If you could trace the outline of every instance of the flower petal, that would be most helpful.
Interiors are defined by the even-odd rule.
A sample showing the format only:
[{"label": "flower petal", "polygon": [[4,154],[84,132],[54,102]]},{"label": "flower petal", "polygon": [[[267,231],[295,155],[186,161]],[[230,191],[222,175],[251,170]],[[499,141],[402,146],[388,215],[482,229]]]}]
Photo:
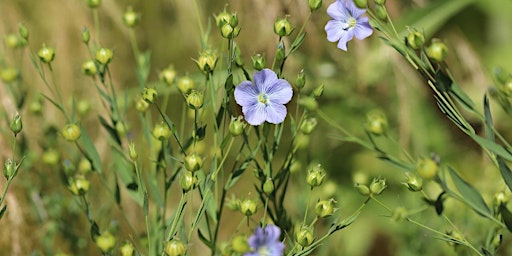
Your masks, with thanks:
[{"label": "flower petal", "polygon": [[265,109],[266,121],[273,124],[278,124],[283,122],[286,116],[287,112],[287,110],[285,106],[281,104],[277,104],[271,103],[267,105]]},{"label": "flower petal", "polygon": [[234,94],[235,100],[240,106],[244,106],[253,105],[257,103],[258,96],[259,92],[257,87],[249,81],[245,81],[236,86]]},{"label": "flower petal", "polygon": [[357,39],[361,40],[367,38],[365,37],[369,37],[373,32],[373,28],[370,25],[367,17],[363,17],[359,19],[358,18],[357,24],[354,28],[354,33]]},{"label": "flower petal", "polygon": [[338,48],[342,50],[347,51],[347,44],[354,36],[354,31],[353,29],[349,29],[340,39],[337,45]]},{"label": "flower petal", "polygon": [[331,4],[327,9],[327,13],[330,17],[334,19],[334,20],[345,21],[350,17],[350,15],[347,10],[344,3],[343,4],[343,0],[337,0],[337,1]]},{"label": "flower petal", "polygon": [[248,243],[251,248],[256,249],[264,244],[264,233],[262,228],[261,227],[257,227],[253,235],[250,236],[248,240]]},{"label": "flower petal", "polygon": [[242,106],[242,111],[244,115],[244,119],[251,125],[256,126],[260,125],[265,121],[267,117],[265,104],[259,102],[255,103],[256,104]]},{"label": "flower petal", "polygon": [[280,228],[275,225],[269,224],[271,225],[267,225],[264,230],[266,239],[268,240],[279,241],[279,238],[281,233]]},{"label": "flower petal", "polygon": [[254,74],[254,81],[256,85],[258,88],[259,92],[267,92],[269,87],[278,80],[277,74],[273,71],[269,69],[264,69]]},{"label": "flower petal", "polygon": [[367,10],[358,8],[352,0],[346,0],[345,3],[345,7],[352,17],[357,18],[364,14],[366,11]]},{"label": "flower petal", "polygon": [[268,99],[271,103],[284,104],[288,103],[291,99],[293,95],[293,91],[291,85],[286,80],[282,79],[278,79],[277,81],[273,83],[270,87],[266,88],[269,89],[266,91]]},{"label": "flower petal", "polygon": [[343,30],[343,26],[344,22],[339,21],[335,20],[332,20],[328,21],[325,27],[325,30],[327,34],[327,37],[328,41],[333,42],[339,41],[340,39],[347,31]]}]

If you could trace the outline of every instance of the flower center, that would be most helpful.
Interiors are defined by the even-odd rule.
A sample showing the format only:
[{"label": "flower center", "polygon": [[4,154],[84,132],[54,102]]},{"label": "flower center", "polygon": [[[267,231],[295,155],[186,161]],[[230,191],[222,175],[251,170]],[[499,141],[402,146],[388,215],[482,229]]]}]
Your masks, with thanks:
[{"label": "flower center", "polygon": [[262,93],[258,95],[258,100],[259,102],[265,104],[266,106],[268,102],[268,98],[266,94]]},{"label": "flower center", "polygon": [[353,17],[349,17],[345,24],[343,24],[344,26],[343,25],[343,30],[345,30],[345,31],[350,29],[356,26],[357,20]]},{"label": "flower center", "polygon": [[270,252],[266,246],[261,246],[258,250],[258,252],[259,256],[270,256]]}]

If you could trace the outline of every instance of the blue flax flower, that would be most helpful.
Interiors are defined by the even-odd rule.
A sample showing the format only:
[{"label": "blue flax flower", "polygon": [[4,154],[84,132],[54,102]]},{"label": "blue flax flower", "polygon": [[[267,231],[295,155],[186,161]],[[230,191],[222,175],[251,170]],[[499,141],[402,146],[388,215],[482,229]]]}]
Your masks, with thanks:
[{"label": "blue flax flower", "polygon": [[274,225],[268,225],[263,229],[259,227],[255,230],[254,234],[249,237],[248,242],[251,248],[251,252],[245,253],[244,256],[282,256],[285,247],[283,243],[279,241],[280,233],[281,233],[280,228]]},{"label": "blue flax flower", "polygon": [[264,69],[254,74],[254,84],[250,81],[245,81],[239,84],[235,89],[234,95],[237,103],[241,106],[246,120],[249,124],[257,126],[266,121],[270,123],[277,124],[283,122],[288,111],[284,105],[290,101],[293,95],[292,87],[285,79],[278,79],[276,73],[269,69]]},{"label": "blue flax flower", "polygon": [[325,26],[328,41],[333,42],[339,41],[337,47],[347,52],[347,45],[348,41],[352,40],[354,36],[358,39],[361,40],[369,36],[374,32],[368,21],[368,17],[362,17],[366,10],[357,7],[352,0],[337,0],[328,7],[327,12],[332,19]]}]

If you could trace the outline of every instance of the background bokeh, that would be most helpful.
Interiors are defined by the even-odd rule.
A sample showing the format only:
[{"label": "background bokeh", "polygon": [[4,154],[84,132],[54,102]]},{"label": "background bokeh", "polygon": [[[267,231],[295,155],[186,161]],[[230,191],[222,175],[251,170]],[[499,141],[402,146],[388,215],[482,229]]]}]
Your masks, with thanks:
[{"label": "background bokeh", "polygon": [[[311,90],[323,82],[325,89],[319,106],[342,126],[360,136],[364,136],[365,115],[369,110],[380,109],[387,115],[391,136],[414,156],[429,156],[432,151],[454,167],[490,200],[493,194],[505,188],[499,180],[499,174],[478,147],[445,118],[436,106],[427,86],[397,52],[380,42],[377,31],[369,40],[349,42],[349,52],[342,51],[325,39],[324,26],[329,18],[325,12],[330,1],[324,1],[323,7],[313,15],[305,30],[308,36],[301,48],[287,63],[284,75],[293,81],[299,70],[304,69],[308,78],[306,89]],[[172,64],[180,75],[200,76],[194,61],[201,49],[198,22],[210,30],[208,41],[214,48],[223,44],[214,22],[214,14],[221,12],[228,3],[228,10],[237,12],[242,30],[237,40],[247,67],[251,64],[250,56],[259,53],[272,59],[278,39],[272,30],[275,18],[287,15],[298,31],[309,11],[306,0],[290,0],[198,1],[199,9],[194,6],[195,1],[179,0],[120,1],[104,0],[99,10],[102,28],[99,41],[102,46],[114,49],[115,55],[111,66],[114,82],[118,89],[128,92],[129,99],[138,92],[134,61],[127,29],[120,18],[129,5],[141,15],[141,22],[135,30],[140,49],[152,51],[150,81],[157,81],[159,71]],[[84,255],[97,253],[91,244],[86,221],[78,210],[65,186],[39,158],[44,150],[42,146],[47,138],[42,131],[50,125],[61,126],[64,120],[53,106],[45,104],[43,119],[31,116],[24,109],[24,137],[34,150],[10,189],[7,200],[8,211],[0,223],[0,255],[28,255],[33,252],[64,252]],[[432,37],[441,38],[449,47],[448,65],[461,86],[481,106],[483,94],[493,83],[492,72],[497,66],[512,72],[512,2],[507,0],[479,1],[388,0],[386,5],[399,31],[406,31],[406,25],[424,29],[429,41]],[[49,1],[0,0],[0,37],[17,32],[19,22],[23,22],[30,30],[29,48],[36,51],[44,44],[56,47],[56,58],[53,65],[58,83],[65,96],[90,101],[94,113],[103,111],[97,93],[81,72],[80,65],[89,55],[81,42],[80,33],[87,26],[94,35],[92,13],[82,0]],[[389,187],[381,198],[392,207],[420,208],[422,201],[399,184],[404,178],[403,172],[376,158],[374,154],[354,144],[340,142],[334,129],[321,122],[317,132],[312,135],[308,147],[299,154],[304,170],[311,161],[321,163],[327,168],[333,195],[338,200],[340,216],[348,216],[364,200],[353,187],[354,175],[364,180],[379,176],[388,179]],[[431,233],[405,222],[393,222],[378,205],[370,205],[353,225],[330,238],[316,255],[443,255],[456,254],[450,245],[431,237]],[[17,59],[24,63],[23,84],[29,88],[28,101],[35,99],[38,91],[46,91],[27,55],[8,49],[3,43],[0,49],[0,66],[7,66]],[[448,212],[470,239],[477,241],[484,239],[478,232],[478,225],[483,225],[481,218],[469,210],[461,211],[452,210]],[[303,191],[305,170],[296,174],[289,198],[290,211],[300,216],[307,202],[299,195]],[[109,151],[105,132],[99,127],[96,114],[82,117],[81,122],[89,125],[96,144],[102,153]],[[496,105],[492,105],[497,126],[506,137],[510,137],[510,118]],[[1,124],[0,157],[4,160],[10,153],[8,122]],[[2,116],[9,120],[15,109],[3,85],[0,89]],[[443,221],[431,210],[415,216],[425,224],[443,229]],[[99,208],[107,214],[110,203],[97,199]],[[127,218],[136,223],[141,214],[128,213]],[[171,102],[166,112],[171,112],[182,103]],[[426,186],[427,191],[435,195],[439,188]],[[455,210],[460,206],[449,200],[448,206]],[[200,254],[200,244],[190,252]],[[506,243],[502,255],[511,252]],[[482,129],[481,124],[474,123],[476,130]],[[143,229],[142,219],[135,227]],[[134,205],[126,204],[126,213]],[[398,147],[389,144],[390,151]],[[96,197],[101,198],[101,192],[96,192]],[[136,134],[137,123],[132,125]]]}]

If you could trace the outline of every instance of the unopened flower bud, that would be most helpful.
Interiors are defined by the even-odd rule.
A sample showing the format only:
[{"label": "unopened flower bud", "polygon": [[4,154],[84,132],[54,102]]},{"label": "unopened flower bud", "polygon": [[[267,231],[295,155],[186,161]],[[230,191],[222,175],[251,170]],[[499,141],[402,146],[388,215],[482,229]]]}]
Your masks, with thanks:
[{"label": "unopened flower bud", "polygon": [[135,144],[132,142],[130,142],[128,146],[129,148],[129,156],[132,161],[136,161],[137,160],[138,156],[137,152],[135,148]]},{"label": "unopened flower bud", "polygon": [[228,22],[221,27],[221,35],[225,38],[230,39],[234,38],[234,30],[235,30]]},{"label": "unopened flower bud", "polygon": [[232,13],[230,17],[229,24],[233,27],[237,27],[238,25],[238,17],[237,13]]},{"label": "unopened flower bud", "polygon": [[448,47],[440,40],[436,38],[432,39],[431,44],[427,47],[426,52],[427,56],[436,62],[443,62],[445,59],[448,52]]},{"label": "unopened flower bud", "polygon": [[367,7],[367,0],[354,0],[355,5],[359,8],[364,9],[368,8]]},{"label": "unopened flower bud", "polygon": [[323,218],[325,218],[330,216],[338,209],[334,208],[334,206],[336,203],[336,201],[332,198],[328,200],[322,200],[318,202],[317,203],[315,207],[315,211],[318,217]]},{"label": "unopened flower bud", "polygon": [[232,195],[232,197],[227,200],[226,205],[227,208],[233,211],[237,211],[240,210],[240,206],[241,202],[240,200],[234,197],[234,195]]},{"label": "unopened flower bud", "polygon": [[105,253],[111,251],[114,247],[116,243],[116,238],[111,234],[108,231],[96,237],[95,242],[98,247],[101,251]]},{"label": "unopened flower bud", "polygon": [[82,158],[79,162],[78,167],[78,172],[81,174],[86,174],[92,171],[92,165],[90,161],[86,158]]},{"label": "unopened flower bud", "polygon": [[320,8],[322,5],[322,0],[309,0],[308,3],[309,7],[311,11],[311,12],[316,10]]},{"label": "unopened flower bud", "polygon": [[274,184],[271,178],[267,178],[264,183],[262,189],[264,193],[268,196],[272,194],[273,193],[275,188],[274,185]]},{"label": "unopened flower bud", "polygon": [[491,243],[494,248],[499,248],[503,241],[503,235],[501,234],[496,234],[492,240],[492,242]]},{"label": "unopened flower bud", "polygon": [[324,84],[320,84],[319,86],[315,88],[312,94],[315,98],[317,98],[323,95],[324,88]]},{"label": "unopened flower bud", "polygon": [[386,1],[387,0],[374,0],[375,2],[375,4],[380,5],[385,5]]},{"label": "unopened flower bud", "polygon": [[134,254],[135,249],[133,244],[129,241],[125,241],[121,247],[120,249],[121,253],[122,256],[133,256]]},{"label": "unopened flower bud", "polygon": [[189,108],[197,110],[201,108],[203,106],[204,98],[203,93],[202,93],[199,91],[193,90],[187,95],[186,100],[189,107]]},{"label": "unopened flower bud", "polygon": [[240,212],[246,216],[251,216],[257,212],[258,205],[256,201],[248,199],[246,199],[240,202]]},{"label": "unopened flower bud", "polygon": [[75,195],[79,196],[85,195],[88,191],[90,186],[90,182],[82,175],[78,175],[78,176],[74,178],[70,181],[69,188],[71,192]]},{"label": "unopened flower bud", "polygon": [[82,64],[82,72],[86,75],[91,76],[95,76],[97,73],[97,69],[95,61],[89,60]]},{"label": "unopened flower bud", "polygon": [[416,175],[409,172],[408,172],[405,174],[407,179],[406,182],[402,182],[406,187],[409,190],[413,192],[421,191],[422,189],[423,183],[423,179],[420,177]]},{"label": "unopened flower bud", "polygon": [[375,5],[375,9],[374,9],[376,17],[378,18],[382,21],[386,22],[388,17],[388,14],[385,6],[381,5]]},{"label": "unopened flower bud", "polygon": [[218,59],[214,51],[210,49],[205,49],[207,50],[202,51],[196,63],[201,71],[206,73],[211,72],[215,69],[216,65]]},{"label": "unopened flower bud", "polygon": [[181,77],[178,81],[178,82],[177,86],[181,93],[186,94],[195,87],[195,85],[193,79],[191,78],[187,75],[188,76]]},{"label": "unopened flower bud", "polygon": [[148,88],[146,87],[142,93],[142,98],[148,103],[154,103],[155,100],[158,95],[158,93],[156,89],[152,88]]},{"label": "unopened flower bud", "polygon": [[231,246],[234,252],[238,253],[241,255],[249,251],[250,249],[248,242],[248,239],[246,235],[239,235],[232,239]]},{"label": "unopened flower bud", "polygon": [[406,44],[409,46],[413,49],[419,49],[424,46],[425,40],[424,34],[418,31],[411,31],[406,38]]},{"label": "unopened flower bud", "polygon": [[242,67],[244,66],[244,62],[241,56],[241,52],[240,47],[237,46],[235,42],[234,46],[235,58],[235,65],[238,67]]},{"label": "unopened flower bud", "polygon": [[386,133],[387,129],[387,121],[386,117],[383,112],[382,112],[378,110],[374,110],[367,113],[366,118],[367,119],[366,124],[366,130],[370,133],[377,136],[383,135]]},{"label": "unopened flower bud", "polygon": [[173,66],[168,66],[168,67],[161,71],[159,75],[159,79],[168,85],[172,85],[174,83],[176,76],[176,72]]},{"label": "unopened flower bud", "polygon": [[295,233],[296,240],[299,245],[303,247],[307,247],[307,246],[311,245],[314,239],[313,229],[310,227],[303,226],[299,228],[298,228]]},{"label": "unopened flower bud", "polygon": [[159,140],[163,141],[164,140],[168,139],[171,135],[171,131],[167,125],[162,121],[156,125],[153,130],[152,135]]},{"label": "unopened flower bud", "polygon": [[324,168],[319,164],[308,169],[308,172],[306,180],[307,184],[311,186],[311,188],[319,186],[324,182],[326,176],[326,172]]},{"label": "unopened flower bud", "polygon": [[310,144],[311,139],[309,135],[303,133],[299,133],[296,137],[294,141],[294,144],[297,149],[306,149]]},{"label": "unopened flower bud", "polygon": [[17,112],[10,125],[10,127],[11,131],[13,132],[16,137],[18,133],[21,132],[22,128],[23,127],[21,118],[19,114]]},{"label": "unopened flower bud", "polygon": [[289,21],[287,17],[281,19],[277,19],[275,23],[274,24],[274,32],[280,37],[289,36],[292,32],[294,29]]},{"label": "unopened flower bud", "polygon": [[296,87],[300,89],[304,87],[306,82],[306,78],[305,73],[303,69],[302,68],[297,76],[296,81]]},{"label": "unopened flower bud", "polygon": [[128,7],[127,11],[124,13],[123,17],[123,21],[126,26],[132,28],[139,24],[140,19],[140,15],[137,13],[133,11],[131,7]]},{"label": "unopened flower bud", "polygon": [[185,256],[186,254],[186,248],[184,244],[180,241],[176,239],[172,239],[171,241],[167,242],[165,246],[164,251],[168,256]]},{"label": "unopened flower bud", "polygon": [[62,131],[62,136],[68,141],[74,142],[75,141],[79,139],[81,135],[81,131],[79,126],[76,124],[69,124],[65,125]]},{"label": "unopened flower bud", "polygon": [[91,8],[96,9],[94,8],[98,8],[101,3],[101,0],[87,0],[87,5]]},{"label": "unopened flower bud", "polygon": [[315,111],[318,107],[318,103],[314,97],[306,96],[305,97],[301,97],[298,102],[300,106],[301,106],[310,111]]},{"label": "unopened flower bud", "polygon": [[392,217],[392,218],[395,222],[399,222],[404,220],[406,219],[408,215],[407,210],[403,207],[397,207],[397,208],[393,210]]},{"label": "unopened flower bud", "polygon": [[216,25],[220,28],[225,24],[229,24],[231,17],[231,16],[225,9],[224,11],[215,16]]},{"label": "unopened flower bud", "polygon": [[49,149],[45,151],[44,150],[42,157],[42,162],[48,165],[53,166],[57,165],[60,159],[60,155],[58,151],[54,149]]},{"label": "unopened flower bud", "polygon": [[260,54],[257,54],[251,57],[252,60],[253,68],[259,71],[260,71],[265,68],[266,64],[266,60],[264,56]]},{"label": "unopened flower bud", "polygon": [[509,202],[510,200],[510,195],[502,191],[497,193],[493,195],[493,201],[494,205],[498,207]]},{"label": "unopened flower bud", "polygon": [[369,196],[371,194],[370,190],[367,185],[362,184],[358,183],[354,183],[356,184],[354,185],[358,190],[361,195],[365,196]]},{"label": "unopened flower bud", "polygon": [[239,116],[237,117],[233,117],[231,118],[231,122],[229,126],[229,130],[232,136],[237,136],[242,134],[247,124],[243,121],[243,116]]},{"label": "unopened flower bud", "polygon": [[185,169],[191,172],[194,172],[200,170],[203,166],[203,160],[200,155],[197,154],[197,153],[194,153],[187,155],[184,160]]},{"label": "unopened flower bud", "polygon": [[3,173],[4,177],[8,180],[13,178],[16,173],[16,171],[17,167],[15,162],[13,160],[9,158],[4,162]]},{"label": "unopened flower bud", "polygon": [[96,61],[103,65],[106,65],[112,60],[113,56],[113,51],[107,48],[101,48],[97,50],[95,56]]},{"label": "unopened flower bud", "polygon": [[81,35],[81,39],[83,43],[88,44],[90,40],[90,32],[87,27],[83,27],[85,28],[83,29]]},{"label": "unopened flower bud", "polygon": [[416,170],[420,177],[424,179],[431,179],[435,178],[438,172],[438,167],[437,163],[433,160],[429,158],[423,158],[418,161],[416,168]]},{"label": "unopened flower bud", "polygon": [[198,179],[194,174],[194,173],[190,171],[186,171],[181,177],[180,182],[181,187],[184,192],[187,192],[193,189],[195,189],[198,183]]},{"label": "unopened flower bud", "polygon": [[91,104],[89,100],[85,99],[80,99],[82,100],[77,101],[76,106],[77,113],[82,116],[87,115],[91,109]]},{"label": "unopened flower bud", "polygon": [[138,97],[135,102],[135,107],[137,111],[141,112],[145,112],[149,107],[149,103],[145,101],[142,97]]},{"label": "unopened flower bud", "polygon": [[302,122],[300,129],[304,134],[311,134],[314,130],[316,127],[318,123],[317,119],[315,117],[311,117],[306,119]]},{"label": "unopened flower bud", "polygon": [[45,63],[50,63],[54,60],[55,56],[55,52],[54,48],[43,45],[43,47],[38,51],[38,55],[41,61]]},{"label": "unopened flower bud", "polygon": [[387,186],[385,180],[383,179],[377,178],[379,179],[374,179],[370,185],[369,188],[372,195],[379,195],[384,191]]},{"label": "unopened flower bud", "polygon": [[3,82],[8,83],[10,83],[16,81],[19,77],[20,79],[20,73],[17,68],[7,67],[5,68],[0,69],[0,78]]},{"label": "unopened flower bud", "polygon": [[6,36],[4,40],[5,43],[8,48],[13,49],[21,48],[27,44],[27,40],[26,40],[19,35],[17,34],[12,34],[14,33],[6,35]]},{"label": "unopened flower bud", "polygon": [[278,61],[281,61],[285,59],[286,55],[285,44],[284,46],[283,42],[280,42],[277,47],[276,53],[276,56],[275,56]]},{"label": "unopened flower bud", "polygon": [[25,24],[24,23],[20,23],[18,27],[18,30],[19,34],[24,40],[28,40],[29,36],[29,31]]}]

